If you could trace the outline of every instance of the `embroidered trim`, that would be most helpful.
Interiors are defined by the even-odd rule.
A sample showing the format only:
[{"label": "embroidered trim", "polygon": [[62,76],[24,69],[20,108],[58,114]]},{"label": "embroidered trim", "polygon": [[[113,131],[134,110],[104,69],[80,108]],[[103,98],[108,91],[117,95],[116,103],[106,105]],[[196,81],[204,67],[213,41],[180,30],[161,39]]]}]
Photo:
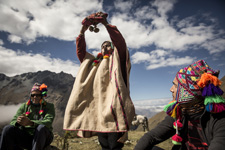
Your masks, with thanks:
[{"label": "embroidered trim", "polygon": [[112,78],[112,71],[114,63],[113,60],[114,55],[112,53],[112,60],[110,68],[110,81]]},{"label": "embroidered trim", "polygon": [[118,84],[116,75],[116,71],[114,72],[115,76],[115,81],[117,92],[119,99],[121,108],[123,115],[124,120],[127,130],[129,130],[129,127],[126,115],[123,104],[121,95],[120,94],[120,90]]},{"label": "embroidered trim", "polygon": [[112,99],[111,110],[112,114],[116,125],[117,130],[119,130],[119,127],[117,118],[113,109],[113,101]]}]

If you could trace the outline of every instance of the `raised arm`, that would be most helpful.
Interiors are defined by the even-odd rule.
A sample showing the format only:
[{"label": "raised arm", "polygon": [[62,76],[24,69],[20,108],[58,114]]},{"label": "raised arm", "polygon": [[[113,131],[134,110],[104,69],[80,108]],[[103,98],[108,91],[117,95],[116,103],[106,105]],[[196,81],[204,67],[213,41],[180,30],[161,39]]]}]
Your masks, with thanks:
[{"label": "raised arm", "polygon": [[82,28],[81,28],[79,36],[76,38],[76,50],[77,56],[81,63],[82,63],[86,53],[86,44],[84,35],[86,30],[88,29],[88,26],[82,25]]},{"label": "raised arm", "polygon": [[127,85],[127,81],[126,66],[126,59],[127,61],[126,54],[127,48],[126,43],[122,35],[119,30],[118,30],[116,26],[110,25],[107,20],[107,18],[104,18],[102,22],[102,23],[106,28],[115,47],[117,48],[120,60],[122,74],[126,85]]},{"label": "raised arm", "polygon": [[116,28],[118,27],[109,24],[106,18],[105,18],[103,22],[102,23],[106,28],[114,45],[117,49],[120,57],[120,61],[123,62],[127,63],[126,62],[126,52],[127,48],[126,43],[122,35],[118,29]]}]

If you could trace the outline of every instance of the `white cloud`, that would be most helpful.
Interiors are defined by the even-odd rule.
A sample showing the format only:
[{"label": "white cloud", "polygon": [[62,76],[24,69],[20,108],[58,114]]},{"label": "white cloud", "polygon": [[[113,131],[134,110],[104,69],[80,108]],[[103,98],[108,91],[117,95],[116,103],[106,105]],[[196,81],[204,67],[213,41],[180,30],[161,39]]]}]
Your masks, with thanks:
[{"label": "white cloud", "polygon": [[[194,48],[205,49],[211,54],[215,54],[224,51],[225,43],[221,36],[224,36],[224,31],[216,28],[215,19],[206,14],[201,15],[210,23],[206,24],[199,22],[198,16],[195,15],[186,17],[179,20],[179,16],[169,16],[170,14],[176,6],[176,0],[159,0],[151,1],[141,6],[139,1],[134,0],[130,1],[117,0],[113,3],[115,7],[110,7],[111,12],[109,12],[109,23],[116,25],[125,38],[128,48],[135,49],[142,53],[142,48],[153,45],[157,49],[161,49],[170,53],[164,53],[164,57],[159,57],[160,62],[153,58],[152,61],[148,61],[147,57],[150,57],[154,54],[146,53],[148,54],[137,53],[133,55],[133,63],[146,63],[148,69],[158,68],[165,65],[161,62],[166,62],[172,66],[176,66],[172,63],[175,61],[185,60],[184,64],[189,62],[194,59],[188,56],[184,57],[176,57],[172,56],[174,52],[183,52]],[[45,36],[46,37],[53,37],[62,40],[73,41],[79,33],[81,26],[81,22],[85,17],[91,13],[99,11],[104,11],[103,4],[103,0],[69,0],[65,1],[61,0],[52,1],[48,0],[37,1],[23,0],[19,1],[11,0],[0,1],[0,30],[5,31],[10,33],[8,40],[11,42],[19,43],[24,41],[28,44],[35,41],[37,37]],[[95,49],[95,53],[100,50],[100,46],[103,41],[110,39],[106,29],[101,25],[99,25],[100,33],[86,32],[86,38],[87,48],[91,49]],[[139,58],[139,55],[144,55],[144,58]]]},{"label": "white cloud", "polygon": [[171,101],[173,100],[170,98],[164,98],[162,99],[157,99],[143,100],[133,101],[133,103],[135,106],[136,107],[144,107],[147,106],[145,107],[154,106],[165,106],[166,105]]},{"label": "white cloud", "polygon": [[35,54],[18,51],[16,52],[10,49],[6,49],[6,48],[0,46],[0,72],[5,74],[9,76],[12,76],[24,73],[25,72],[34,72],[47,70],[58,73],[62,71],[74,75],[72,76],[76,76],[77,73],[80,65],[68,60],[65,61],[57,58],[51,58],[50,55],[45,56],[41,54]]},{"label": "white cloud", "polygon": [[158,11],[158,12],[160,15],[161,16],[166,16],[166,14],[170,11],[172,11],[174,5],[176,1],[177,0],[169,0],[171,1],[163,0],[154,0],[156,1],[152,2],[152,5],[156,7]]},{"label": "white cloud", "polygon": [[132,63],[137,64],[141,63],[142,62],[146,62],[144,61],[150,60],[150,55],[148,53],[142,52],[137,52],[131,56],[132,62]]},{"label": "white cloud", "polygon": [[225,51],[225,39],[219,38],[214,40],[213,40],[203,43],[202,46],[207,49],[208,49],[210,54],[218,53],[224,51]]},{"label": "white cloud", "polygon": [[13,115],[14,116],[21,105],[22,104],[17,104],[19,105],[6,105],[8,106],[4,105],[0,105],[0,115],[1,121],[0,119],[0,124],[3,123],[11,123],[9,122],[13,119]]},{"label": "white cloud", "polygon": [[156,114],[157,113],[163,111],[163,110],[166,104],[167,105],[171,100],[171,98],[166,98],[164,99],[159,99],[143,100],[133,101],[133,105],[134,103],[136,113],[141,114],[139,115],[144,115],[149,118]]},{"label": "white cloud", "polygon": [[191,64],[196,58],[191,57],[187,56],[183,57],[173,56],[169,51],[159,50],[154,50],[149,53],[143,52],[137,52],[132,55],[131,58],[132,63],[136,64],[143,63],[143,61],[146,65],[146,69],[148,70],[165,67],[170,66],[178,66]]},{"label": "white cloud", "polygon": [[4,44],[3,40],[0,39],[0,45],[3,45]]},{"label": "white cloud", "polygon": [[135,13],[134,11],[134,15],[136,19],[142,21],[148,19],[152,19],[156,18],[156,13],[157,13],[155,9],[153,9],[148,6],[144,6],[140,9],[137,9]]},{"label": "white cloud", "polygon": [[150,61],[150,63],[147,67],[148,70],[159,68],[164,67],[171,66],[175,66],[188,65],[194,62],[195,59],[191,57],[187,56],[183,57],[180,58],[178,57],[173,57],[167,58],[161,57],[158,61],[157,59],[156,63],[151,63]]},{"label": "white cloud", "polygon": [[74,1],[70,0],[66,1],[51,1],[47,0],[37,1],[23,0],[19,1],[9,0],[4,0],[0,2],[0,12],[1,16],[0,21],[0,30],[8,32],[18,37],[21,37],[25,42],[29,43],[35,41],[36,38],[40,36],[52,37],[63,40],[74,40],[75,35],[74,34],[78,33],[81,26],[81,22],[90,12],[94,12],[98,11],[102,9],[102,1],[96,0],[90,0]]},{"label": "white cloud", "polygon": [[21,43],[22,41],[23,40],[19,37],[14,35],[10,35],[9,34],[8,39],[11,43]]},{"label": "white cloud", "polygon": [[116,9],[121,11],[124,12],[129,12],[132,7],[132,5],[133,1],[129,0],[131,1],[116,0],[114,3],[114,5]]}]

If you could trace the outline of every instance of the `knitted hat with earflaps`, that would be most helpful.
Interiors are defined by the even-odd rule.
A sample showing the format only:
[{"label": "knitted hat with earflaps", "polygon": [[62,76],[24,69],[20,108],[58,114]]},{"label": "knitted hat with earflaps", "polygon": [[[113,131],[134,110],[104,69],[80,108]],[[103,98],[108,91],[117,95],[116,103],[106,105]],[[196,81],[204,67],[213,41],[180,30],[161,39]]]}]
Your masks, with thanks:
[{"label": "knitted hat with earflaps", "polygon": [[47,88],[47,84],[46,86],[43,82],[43,84],[35,83],[32,88],[31,91],[31,92],[34,91],[40,91],[43,97],[46,97],[47,95],[47,90],[48,92]]},{"label": "knitted hat with earflaps", "polygon": [[187,67],[180,69],[180,71],[176,74],[176,78],[178,82],[177,92],[176,97],[176,99],[165,106],[164,110],[167,114],[175,119],[175,123],[174,123],[176,130],[176,135],[172,137],[173,143],[177,145],[181,144],[182,139],[183,138],[179,137],[179,131],[178,133],[179,128],[182,128],[182,124],[178,122],[181,118],[181,110],[179,104],[184,103],[188,103],[192,102],[196,100],[200,100],[204,101],[204,104],[207,111],[213,113],[219,113],[225,110],[225,101],[221,96],[223,93],[219,86],[221,85],[221,81],[218,79],[219,71],[213,69],[209,67],[207,63],[203,60],[198,60],[200,61],[195,62]]}]

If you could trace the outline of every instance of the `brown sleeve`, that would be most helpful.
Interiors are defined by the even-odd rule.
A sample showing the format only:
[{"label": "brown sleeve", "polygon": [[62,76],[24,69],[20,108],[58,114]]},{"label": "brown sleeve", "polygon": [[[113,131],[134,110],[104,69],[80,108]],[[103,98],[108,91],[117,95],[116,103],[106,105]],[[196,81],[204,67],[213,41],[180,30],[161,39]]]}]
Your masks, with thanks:
[{"label": "brown sleeve", "polygon": [[127,81],[126,77],[127,79],[126,70],[126,54],[127,48],[126,43],[122,35],[118,29],[116,28],[118,27],[108,24],[106,27],[112,41],[112,42],[116,48],[117,48],[120,60],[122,75],[123,73],[123,78],[127,86]]},{"label": "brown sleeve", "polygon": [[84,35],[82,35],[80,34],[76,39],[76,50],[77,56],[81,63],[82,63],[86,53],[86,44],[85,40]]}]

